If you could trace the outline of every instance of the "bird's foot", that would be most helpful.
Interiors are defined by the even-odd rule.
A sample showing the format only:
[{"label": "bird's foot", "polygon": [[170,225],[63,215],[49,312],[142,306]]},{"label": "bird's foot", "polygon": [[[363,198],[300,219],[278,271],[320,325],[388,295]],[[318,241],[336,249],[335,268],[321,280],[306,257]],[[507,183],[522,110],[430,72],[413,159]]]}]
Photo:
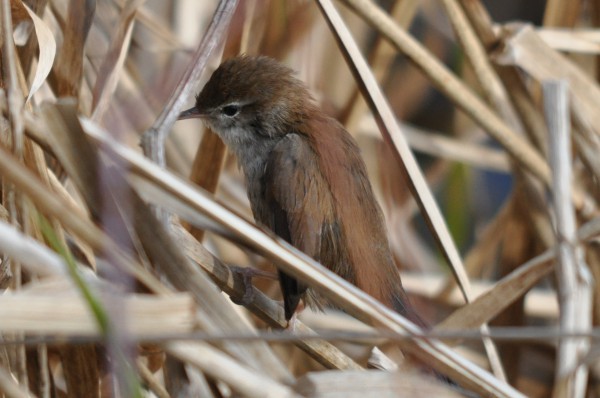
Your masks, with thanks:
[{"label": "bird's foot", "polygon": [[231,297],[231,299],[235,304],[242,305],[246,305],[252,302],[254,298],[254,288],[252,284],[252,278],[259,277],[271,279],[277,279],[277,277],[274,273],[257,269],[256,268],[235,266],[230,265],[229,268],[234,275],[240,275],[243,286],[244,292],[241,298],[237,298]]}]

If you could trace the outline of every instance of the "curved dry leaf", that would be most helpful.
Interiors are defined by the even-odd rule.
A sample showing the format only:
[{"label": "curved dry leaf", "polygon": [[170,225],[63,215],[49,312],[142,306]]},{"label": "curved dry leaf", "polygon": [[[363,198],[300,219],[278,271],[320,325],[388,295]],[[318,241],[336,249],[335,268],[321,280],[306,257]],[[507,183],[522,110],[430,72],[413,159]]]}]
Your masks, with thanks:
[{"label": "curved dry leaf", "polygon": [[38,62],[35,74],[26,102],[30,100],[35,92],[37,92],[42,85],[46,80],[52,68],[56,54],[56,42],[52,32],[45,22],[41,19],[25,4],[23,4],[33,23],[36,35],[39,45],[39,51]]},{"label": "curved dry leaf", "polygon": [[122,12],[118,30],[113,40],[113,42],[100,68],[93,92],[93,118],[96,122],[101,119],[108,106],[113,94],[116,89],[120,73],[123,67],[130,45],[133,28],[135,24],[136,9],[146,0],[135,0],[127,3]]}]

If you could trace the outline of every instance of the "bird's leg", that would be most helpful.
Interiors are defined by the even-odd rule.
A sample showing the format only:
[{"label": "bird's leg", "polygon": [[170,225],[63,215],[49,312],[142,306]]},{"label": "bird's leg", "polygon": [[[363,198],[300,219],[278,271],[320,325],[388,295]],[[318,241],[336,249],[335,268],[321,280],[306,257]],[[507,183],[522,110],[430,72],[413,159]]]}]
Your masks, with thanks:
[{"label": "bird's leg", "polygon": [[289,319],[286,327],[285,330],[291,332],[295,334],[298,315],[301,311],[303,311],[305,307],[304,302],[304,300],[300,300],[298,306],[294,312],[291,318]]},{"label": "bird's leg", "polygon": [[235,275],[239,275],[244,289],[244,293],[241,298],[238,299],[231,296],[231,300],[238,305],[246,305],[252,302],[254,294],[252,279],[258,277],[277,280],[277,274],[267,271],[265,271],[250,267],[245,267],[229,265],[230,270],[234,276],[234,282],[235,280]]}]

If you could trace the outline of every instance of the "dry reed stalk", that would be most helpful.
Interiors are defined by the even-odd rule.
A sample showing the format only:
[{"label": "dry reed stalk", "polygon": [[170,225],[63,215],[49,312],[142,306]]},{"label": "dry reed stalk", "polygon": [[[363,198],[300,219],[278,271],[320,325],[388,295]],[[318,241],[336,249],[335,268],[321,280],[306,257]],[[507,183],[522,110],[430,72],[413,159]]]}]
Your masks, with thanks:
[{"label": "dry reed stalk", "polygon": [[[568,92],[568,82],[563,81],[548,81],[543,83],[545,111],[550,137],[550,151],[552,163],[554,186],[552,193],[556,219],[558,250],[558,260],[556,269],[560,299],[560,329],[564,331],[576,331],[585,333],[591,330],[592,281],[590,272],[583,257],[583,252],[576,242],[576,228],[574,207],[570,199],[572,173],[570,152],[570,138]],[[554,393],[555,397],[585,397],[588,373],[587,366],[581,364],[581,360],[588,352],[590,342],[586,339],[576,340],[564,339],[559,342]]]}]

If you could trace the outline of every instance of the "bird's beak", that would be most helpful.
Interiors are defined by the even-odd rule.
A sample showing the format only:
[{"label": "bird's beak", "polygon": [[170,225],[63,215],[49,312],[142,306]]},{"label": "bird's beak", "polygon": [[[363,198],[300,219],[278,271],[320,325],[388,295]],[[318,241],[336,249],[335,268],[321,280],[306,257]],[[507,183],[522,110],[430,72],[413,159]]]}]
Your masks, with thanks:
[{"label": "bird's beak", "polygon": [[178,120],[182,120],[194,118],[200,118],[204,115],[195,107],[193,107],[180,113]]}]

